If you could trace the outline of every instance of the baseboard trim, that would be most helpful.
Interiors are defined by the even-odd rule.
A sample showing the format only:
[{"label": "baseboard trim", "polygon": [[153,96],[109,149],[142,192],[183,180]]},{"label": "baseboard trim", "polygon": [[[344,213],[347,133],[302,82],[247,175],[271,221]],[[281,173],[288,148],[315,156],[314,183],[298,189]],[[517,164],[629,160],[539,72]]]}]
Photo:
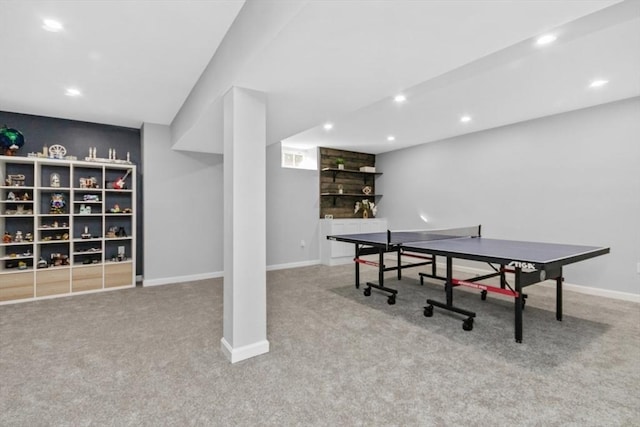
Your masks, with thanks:
[{"label": "baseboard trim", "polygon": [[278,270],[303,267],[316,265],[320,264],[320,259],[316,260],[311,260],[291,263],[281,264],[276,264],[267,266],[266,269],[268,271]]},{"label": "baseboard trim", "polygon": [[[208,279],[224,277],[224,271],[217,272],[212,272],[193,275],[178,276],[154,279],[142,279],[142,286],[157,286],[171,284],[182,283],[190,281],[204,280]],[[320,260],[310,260],[291,263],[270,265],[265,268],[269,271],[303,267],[316,265],[320,264]]]},{"label": "baseboard trim", "polygon": [[[563,289],[583,294],[608,298],[632,302],[636,303],[640,303],[640,295],[636,294],[612,290],[608,290],[563,282]],[[455,266],[454,270],[471,274],[481,275],[489,273],[492,271],[472,267],[462,266]],[[551,280],[548,280],[539,284],[542,286],[547,287],[555,287],[555,282]],[[437,267],[439,268],[446,269],[446,264],[437,262]]]},{"label": "baseboard trim", "polygon": [[260,341],[252,344],[234,348],[233,348],[224,337],[221,340],[221,349],[226,358],[232,363],[236,363],[250,358],[264,354],[269,352],[269,341],[267,340]]},{"label": "baseboard trim", "polygon": [[219,272],[213,272],[190,275],[170,277],[165,278],[153,279],[144,279],[142,283],[143,286],[157,286],[171,284],[181,283],[193,281],[203,280],[223,277],[224,273],[223,270]]}]

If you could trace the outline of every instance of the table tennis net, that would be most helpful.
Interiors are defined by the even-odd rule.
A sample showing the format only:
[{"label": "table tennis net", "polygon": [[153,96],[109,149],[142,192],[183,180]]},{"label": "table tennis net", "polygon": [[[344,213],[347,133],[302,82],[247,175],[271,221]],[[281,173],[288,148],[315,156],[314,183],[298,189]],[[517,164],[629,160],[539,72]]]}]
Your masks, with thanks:
[{"label": "table tennis net", "polygon": [[388,244],[393,245],[411,242],[428,241],[468,237],[480,237],[480,225],[476,226],[435,230],[425,230],[389,231],[387,233]]}]

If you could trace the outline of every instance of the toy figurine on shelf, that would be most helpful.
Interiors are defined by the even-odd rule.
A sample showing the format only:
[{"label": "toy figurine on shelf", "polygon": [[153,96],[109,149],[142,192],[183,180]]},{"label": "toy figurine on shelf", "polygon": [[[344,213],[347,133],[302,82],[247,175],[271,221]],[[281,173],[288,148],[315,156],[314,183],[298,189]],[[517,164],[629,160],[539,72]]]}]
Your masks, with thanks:
[{"label": "toy figurine on shelf", "polygon": [[121,211],[120,206],[117,204],[115,204],[113,208],[110,209],[111,213],[120,213]]},{"label": "toy figurine on shelf", "polygon": [[16,199],[15,193],[14,193],[10,191],[7,195],[7,201],[15,201]]},{"label": "toy figurine on shelf", "polygon": [[51,256],[51,264],[54,266],[60,266],[67,265],[69,264],[68,259],[68,255],[63,254],[59,253],[52,253]]},{"label": "toy figurine on shelf", "polygon": [[33,242],[33,234],[31,232],[27,232],[25,235],[24,240],[28,242]]},{"label": "toy figurine on shelf", "polygon": [[24,187],[25,185],[25,175],[21,174],[14,174],[12,175],[8,175],[5,181],[8,186],[19,187]]},{"label": "toy figurine on shelf", "polygon": [[18,243],[23,241],[23,235],[22,231],[18,230],[15,234],[14,241]]},{"label": "toy figurine on shelf", "polygon": [[11,234],[7,231],[6,231],[3,236],[2,242],[5,243],[11,243],[13,238],[12,238]]},{"label": "toy figurine on shelf", "polygon": [[107,232],[106,235],[107,238],[113,238],[117,237],[116,235],[116,231],[117,231],[116,227],[110,227]]},{"label": "toy figurine on shelf", "polygon": [[50,176],[50,187],[57,188],[59,188],[61,185],[61,179],[59,174],[57,173],[51,173]]},{"label": "toy figurine on shelf", "polygon": [[63,214],[66,203],[64,197],[64,195],[60,193],[55,193],[51,195],[50,209],[50,213],[53,214]]}]

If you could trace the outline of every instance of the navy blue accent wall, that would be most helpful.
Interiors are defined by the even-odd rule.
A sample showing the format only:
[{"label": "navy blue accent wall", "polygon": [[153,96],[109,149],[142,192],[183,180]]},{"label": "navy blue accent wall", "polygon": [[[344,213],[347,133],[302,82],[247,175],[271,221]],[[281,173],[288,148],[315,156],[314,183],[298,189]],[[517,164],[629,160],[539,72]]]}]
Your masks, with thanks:
[{"label": "navy blue accent wall", "polygon": [[115,149],[118,159],[126,159],[126,153],[130,152],[130,161],[137,165],[136,208],[137,234],[136,267],[136,275],[142,275],[144,270],[143,261],[143,224],[142,220],[143,204],[143,180],[142,173],[141,136],[140,129],[129,128],[84,122],[0,111],[0,126],[4,125],[21,131],[25,140],[24,146],[15,155],[25,157],[31,152],[41,152],[44,145],[48,147],[55,144],[59,144],[65,147],[68,155],[76,156],[78,160],[82,160],[89,155],[89,147],[97,147],[97,157],[108,158],[110,148]]}]

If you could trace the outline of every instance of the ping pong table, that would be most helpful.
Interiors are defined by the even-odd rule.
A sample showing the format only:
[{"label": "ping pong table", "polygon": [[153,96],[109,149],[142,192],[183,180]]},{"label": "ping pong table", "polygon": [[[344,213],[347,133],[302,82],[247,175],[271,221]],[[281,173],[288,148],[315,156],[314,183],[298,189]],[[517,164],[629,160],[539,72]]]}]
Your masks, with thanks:
[{"label": "ping pong table", "polygon": [[[402,269],[429,266],[431,271],[418,273],[422,285],[425,277],[443,280],[445,284],[445,302],[427,298],[423,316],[431,318],[435,307],[467,316],[463,323],[463,330],[471,331],[476,313],[453,305],[453,288],[461,285],[481,290],[481,297],[484,301],[488,293],[495,293],[514,298],[515,316],[515,341],[521,344],[523,333],[522,314],[526,300],[525,287],[548,280],[556,280],[556,320],[562,321],[562,266],[610,253],[609,247],[601,247],[481,238],[481,225],[477,226],[439,230],[395,231],[326,236],[329,240],[355,244],[355,286],[360,287],[360,264],[378,267],[378,282],[366,282],[364,296],[370,296],[372,288],[388,293],[388,304],[393,305],[396,301],[397,290],[384,285],[384,272],[396,270],[398,279],[402,279]],[[453,259],[477,261],[486,263],[493,269],[487,274],[462,280],[453,277]],[[436,269],[436,256],[446,257],[446,276],[438,276]],[[385,266],[384,258],[387,253],[396,253],[396,265]],[[484,284],[479,282],[499,276],[499,286]],[[367,260],[364,256],[378,254],[378,261]],[[513,287],[507,279],[507,274],[513,275]],[[406,258],[411,258],[411,262],[402,262]]]}]

